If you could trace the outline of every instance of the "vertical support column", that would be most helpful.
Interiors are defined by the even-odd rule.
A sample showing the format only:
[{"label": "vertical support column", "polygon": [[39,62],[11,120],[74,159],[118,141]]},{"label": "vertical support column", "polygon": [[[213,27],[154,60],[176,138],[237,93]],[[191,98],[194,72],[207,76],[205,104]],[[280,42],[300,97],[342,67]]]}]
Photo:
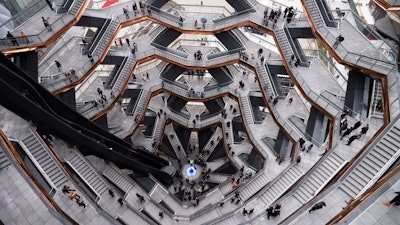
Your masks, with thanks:
[{"label": "vertical support column", "polygon": [[14,63],[19,67],[32,78],[36,81],[38,81],[38,56],[36,52],[34,51],[29,51],[31,52],[26,52],[14,55]]},{"label": "vertical support column", "polygon": [[69,89],[68,91],[64,92],[61,93],[57,95],[58,100],[59,99],[67,105],[74,110],[76,110],[76,104],[75,93],[75,89]]},{"label": "vertical support column", "polygon": [[316,108],[312,105],[309,118],[307,123],[306,132],[306,137],[311,140],[310,141],[319,146],[320,144],[324,142],[327,132],[329,123],[328,122],[328,118]]},{"label": "vertical support column", "polygon": [[[347,89],[346,91],[345,106],[350,108],[353,111],[349,114],[357,119],[365,119],[367,116],[368,109],[370,97],[371,82],[371,78],[366,74],[360,72],[354,71],[350,71],[349,74]],[[352,113],[357,113],[357,115],[353,115]]]},{"label": "vertical support column", "polygon": [[104,129],[108,129],[107,113],[104,114],[100,117],[95,120],[94,119],[94,123],[98,125]]}]

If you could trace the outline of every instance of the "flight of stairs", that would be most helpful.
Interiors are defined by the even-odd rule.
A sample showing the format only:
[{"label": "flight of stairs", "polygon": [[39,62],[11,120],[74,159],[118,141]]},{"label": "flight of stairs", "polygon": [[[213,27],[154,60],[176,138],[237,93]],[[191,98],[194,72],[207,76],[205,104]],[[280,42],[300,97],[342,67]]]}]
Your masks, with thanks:
[{"label": "flight of stairs", "polygon": [[71,154],[71,156],[66,161],[74,170],[81,178],[81,179],[85,181],[86,185],[90,187],[91,188],[93,192],[97,194],[96,201],[100,201],[102,195],[108,190],[108,186],[104,180],[98,173],[96,169],[82,156],[77,152],[75,152]]},{"label": "flight of stairs", "polygon": [[270,181],[265,173],[263,173],[258,176],[259,177],[254,178],[251,182],[247,183],[246,182],[246,186],[240,190],[240,196],[242,200],[246,200],[255,194],[259,191],[266,185],[267,185],[269,181]]},{"label": "flight of stairs", "polygon": [[128,193],[134,186],[130,180],[130,179],[125,176],[121,171],[113,165],[110,165],[108,168],[103,171],[103,175],[109,179],[114,184],[117,186],[126,193]]},{"label": "flight of stairs", "polygon": [[233,29],[232,31],[242,44],[244,46],[246,46],[246,42],[249,40],[247,36],[246,37],[240,29]]},{"label": "flight of stairs", "polygon": [[41,168],[46,174],[54,185],[58,188],[62,187],[68,180],[65,174],[61,168],[57,161],[50,151],[34,133],[30,131],[29,135],[23,138],[21,142],[37,162]]},{"label": "flight of stairs", "polygon": [[229,178],[231,177],[227,175],[217,174],[210,174],[210,177],[206,180],[209,182],[215,183],[219,184],[224,182]]},{"label": "flight of stairs", "polygon": [[119,74],[117,74],[118,77],[114,84],[112,88],[114,95],[119,93],[122,89],[125,84],[126,83],[127,83],[134,65],[135,63],[135,61],[132,56],[128,56],[127,60]]},{"label": "flight of stairs", "polygon": [[[167,135],[168,139],[173,147],[173,149],[175,153],[178,158],[178,159],[182,159],[186,158],[186,154],[185,151],[181,145],[181,144],[178,137],[175,132],[172,124],[168,124],[170,125],[166,126],[165,132]],[[179,150],[178,151],[178,146],[181,146],[181,149]],[[173,138],[170,137],[171,133],[173,136]]]},{"label": "flight of stairs", "polygon": [[273,85],[272,84],[269,74],[266,69],[264,65],[260,65],[256,67],[256,70],[258,74],[260,80],[261,85],[266,85],[267,88],[264,87],[266,86],[263,86],[264,91],[266,95],[266,97],[272,96],[276,96],[277,95]]},{"label": "flight of stairs", "polygon": [[253,124],[254,122],[250,105],[249,101],[248,96],[241,96],[240,99],[240,104],[242,108],[244,115],[243,115],[245,120],[248,125]]},{"label": "flight of stairs", "polygon": [[[133,116],[140,115],[144,112],[146,106],[149,99],[150,92],[147,90],[142,90],[140,96],[139,100],[137,101],[136,106],[134,111]],[[137,122],[139,122],[138,120]]]},{"label": "flight of stairs", "polygon": [[[210,151],[210,154],[204,156],[203,160],[207,161],[209,157],[215,149],[215,148],[218,144],[220,140],[221,142],[223,137],[223,136],[221,127],[217,127],[217,128],[214,133],[214,134],[210,139],[204,148],[207,152],[207,150]],[[211,141],[213,140],[214,141],[214,145],[211,145]],[[217,137],[219,137],[219,141],[218,140],[217,142]]]},{"label": "flight of stairs", "polygon": [[1,147],[0,150],[0,170],[9,166],[11,163],[7,156],[4,152],[5,150],[4,151]]},{"label": "flight of stairs", "polygon": [[290,45],[286,35],[283,29],[282,29],[275,31],[275,34],[278,41],[279,45],[283,52],[283,57],[285,57],[286,61],[289,62],[290,62],[291,59],[290,58],[293,53],[293,51]]},{"label": "flight of stairs", "polygon": [[105,31],[101,36],[101,39],[97,45],[92,53],[92,56],[101,56],[105,50],[107,46],[112,40],[112,38],[117,29],[117,28],[119,25],[119,23],[115,21],[111,21],[111,22],[108,26]]},{"label": "flight of stairs", "polygon": [[375,84],[374,97],[373,97],[374,99],[372,105],[372,113],[371,111],[372,116],[383,119],[383,112],[381,112],[376,108],[377,106],[378,100],[383,98],[382,95],[382,84],[380,80],[374,80]]},{"label": "flight of stairs", "polygon": [[[374,183],[373,179],[375,179],[375,183],[379,177],[383,175],[386,170],[396,161],[400,154],[400,122],[397,122],[372,149],[357,164],[353,169],[351,173],[347,176],[340,186],[343,191],[353,198],[361,194],[370,186]],[[370,184],[371,180],[373,182]]]},{"label": "flight of stairs", "polygon": [[321,14],[320,15],[319,9],[316,2],[313,0],[303,0],[305,4],[307,10],[310,12],[311,18],[313,22],[315,27],[319,28],[320,27],[324,27],[325,25],[324,21]]},{"label": "flight of stairs", "polygon": [[85,1],[89,1],[87,0],[75,0],[72,7],[70,9],[68,13],[72,15],[76,15],[79,10],[82,6]]},{"label": "flight of stairs", "polygon": [[344,159],[334,152],[332,152],[321,164],[307,179],[295,192],[293,195],[299,202],[303,204],[307,202],[311,198],[317,194],[340,170],[346,163]]},{"label": "flight of stairs", "polygon": [[161,136],[161,134],[163,130],[165,123],[165,119],[167,118],[163,117],[162,118],[158,118],[156,122],[153,138],[155,140],[160,140]]},{"label": "flight of stairs", "polygon": [[271,185],[259,198],[266,206],[268,206],[272,203],[288,190],[302,175],[302,172],[295,166],[290,167],[287,171],[274,181]]}]

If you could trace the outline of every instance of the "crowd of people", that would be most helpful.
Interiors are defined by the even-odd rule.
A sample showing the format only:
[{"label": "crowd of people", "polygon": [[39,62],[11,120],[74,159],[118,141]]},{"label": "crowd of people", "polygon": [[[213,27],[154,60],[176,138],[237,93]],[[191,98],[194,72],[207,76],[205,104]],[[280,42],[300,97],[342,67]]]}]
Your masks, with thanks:
[{"label": "crowd of people", "polygon": [[81,196],[77,194],[76,190],[71,189],[68,185],[64,185],[62,189],[63,194],[68,194],[68,197],[72,200],[76,199],[75,200],[79,207],[83,207],[86,208],[87,206],[87,205],[84,200]]}]

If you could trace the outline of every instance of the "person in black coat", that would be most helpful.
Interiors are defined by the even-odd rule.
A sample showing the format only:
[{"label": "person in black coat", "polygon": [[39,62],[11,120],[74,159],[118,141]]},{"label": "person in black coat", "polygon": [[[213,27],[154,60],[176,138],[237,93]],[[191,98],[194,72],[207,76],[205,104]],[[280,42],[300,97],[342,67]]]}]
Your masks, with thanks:
[{"label": "person in black coat", "polygon": [[349,129],[348,127],[341,137],[340,140],[344,139],[342,138],[348,135],[352,132],[353,129],[350,127]]},{"label": "person in black coat", "polygon": [[360,121],[356,122],[353,126],[353,130],[355,130],[361,126],[362,125],[362,121]]},{"label": "person in black coat", "polygon": [[325,203],[325,202],[322,201],[317,203],[309,210],[309,213],[311,213],[311,211],[314,211],[322,208],[327,205]]},{"label": "person in black coat", "polygon": [[355,140],[360,138],[362,136],[358,133],[356,133],[356,134],[350,137],[348,141],[347,145],[349,145]]}]

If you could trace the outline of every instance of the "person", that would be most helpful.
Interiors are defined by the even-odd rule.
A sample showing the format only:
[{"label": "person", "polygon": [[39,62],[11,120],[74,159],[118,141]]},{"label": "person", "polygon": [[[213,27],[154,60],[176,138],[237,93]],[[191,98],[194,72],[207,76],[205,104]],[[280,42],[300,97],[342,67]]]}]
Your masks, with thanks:
[{"label": "person", "polygon": [[360,138],[362,136],[358,133],[355,134],[349,138],[347,145],[349,145],[355,140]]},{"label": "person", "polygon": [[365,126],[361,128],[361,135],[362,135],[366,134],[369,129],[369,124],[366,124]]},{"label": "person", "polygon": [[388,202],[387,201],[383,202],[384,205],[399,206],[400,204],[400,192],[394,192],[397,194],[393,199]]},{"label": "person", "polygon": [[161,211],[159,211],[159,217],[162,218],[163,218],[163,212]]},{"label": "person", "polygon": [[382,98],[379,98],[377,101],[376,109],[380,111],[381,113],[383,110],[383,106],[382,108],[383,104]]},{"label": "person", "polygon": [[70,193],[71,191],[75,191],[71,189],[68,185],[64,185],[62,189],[63,194]]},{"label": "person", "polygon": [[181,27],[183,26],[183,22],[184,20],[182,16],[181,15],[179,20],[180,22],[179,23]]},{"label": "person", "polygon": [[52,31],[52,29],[48,21],[48,20],[43,17],[41,17],[42,19],[42,21],[46,29],[50,32]]},{"label": "person", "polygon": [[125,13],[126,19],[129,19],[129,16],[128,7],[124,7],[123,10],[124,15]]},{"label": "person", "polygon": [[141,195],[137,193],[136,194],[136,195],[142,204],[145,200],[144,197]]},{"label": "person", "polygon": [[196,29],[198,21],[196,19],[194,22],[194,26]]},{"label": "person", "polygon": [[88,57],[89,59],[92,64],[94,63],[94,60],[90,52],[88,55]]},{"label": "person", "polygon": [[327,205],[325,203],[325,202],[322,201],[317,203],[309,210],[309,213],[311,213],[311,212],[322,208]]},{"label": "person", "polygon": [[78,195],[77,194],[75,191],[71,191],[70,193],[69,191],[69,197],[72,201],[75,197],[76,199]]},{"label": "person", "polygon": [[300,136],[299,143],[301,148],[304,146],[305,142],[305,140],[301,137]]},{"label": "person", "polygon": [[51,2],[49,1],[51,0],[46,0],[46,2],[52,11],[54,11],[54,9]]},{"label": "person", "polygon": [[243,209],[242,214],[245,215],[249,213],[247,211],[244,207]]},{"label": "person", "polygon": [[307,152],[306,150],[307,154],[313,147],[313,144],[310,144],[307,148]]},{"label": "person", "polygon": [[358,121],[354,124],[352,129],[355,130],[362,125],[362,121],[360,121],[362,120]]},{"label": "person", "polygon": [[122,207],[124,203],[123,204],[123,200],[124,199],[120,198],[117,200]]},{"label": "person", "polygon": [[341,137],[340,140],[344,139],[342,138],[348,135],[352,132],[353,129],[350,127],[346,129],[346,130]]},{"label": "person", "polygon": [[293,101],[293,98],[291,96],[288,101],[288,105],[291,105]]},{"label": "person", "polygon": [[84,202],[82,198],[77,198],[76,201],[80,208],[82,205],[85,209],[87,207],[85,202]]},{"label": "person", "polygon": [[275,206],[273,210],[272,216],[275,217],[280,215],[281,208],[281,204],[279,203],[276,205]]},{"label": "person", "polygon": [[136,16],[137,5],[135,1],[134,1],[132,6],[133,10],[135,13]]},{"label": "person", "polygon": [[270,206],[266,209],[267,213],[267,219],[270,220],[268,219],[272,216],[273,212],[273,208],[274,207]]},{"label": "person", "polygon": [[263,52],[263,50],[264,49],[260,48],[257,53],[258,53],[258,57],[260,57]]},{"label": "person", "polygon": [[61,63],[59,61],[55,60],[55,65],[57,66],[59,73],[61,71],[62,67]]},{"label": "person", "polygon": [[336,39],[335,44],[334,42],[333,48],[336,49],[340,43],[344,41],[344,37],[340,34]]},{"label": "person", "polygon": [[10,32],[11,31],[8,31],[6,37],[10,40],[14,47],[15,46],[19,46],[19,45],[16,39]]},{"label": "person", "polygon": [[294,60],[295,58],[295,55],[293,53],[290,58],[290,62],[291,64]]},{"label": "person", "polygon": [[115,193],[114,189],[110,188],[109,187],[109,191],[108,189],[110,195],[114,198],[115,197]]},{"label": "person", "polygon": [[248,211],[248,215],[250,215],[254,212],[254,208],[253,208]]},{"label": "person", "polygon": [[25,34],[25,33],[21,31],[21,38],[27,43],[25,44],[29,44],[29,40]]},{"label": "person", "polygon": [[340,129],[340,133],[341,135],[342,131],[347,129],[348,127],[348,123],[346,118],[345,117],[343,122],[341,122]]},{"label": "person", "polygon": [[301,154],[299,154],[296,159],[296,162],[297,164],[301,162]]}]

